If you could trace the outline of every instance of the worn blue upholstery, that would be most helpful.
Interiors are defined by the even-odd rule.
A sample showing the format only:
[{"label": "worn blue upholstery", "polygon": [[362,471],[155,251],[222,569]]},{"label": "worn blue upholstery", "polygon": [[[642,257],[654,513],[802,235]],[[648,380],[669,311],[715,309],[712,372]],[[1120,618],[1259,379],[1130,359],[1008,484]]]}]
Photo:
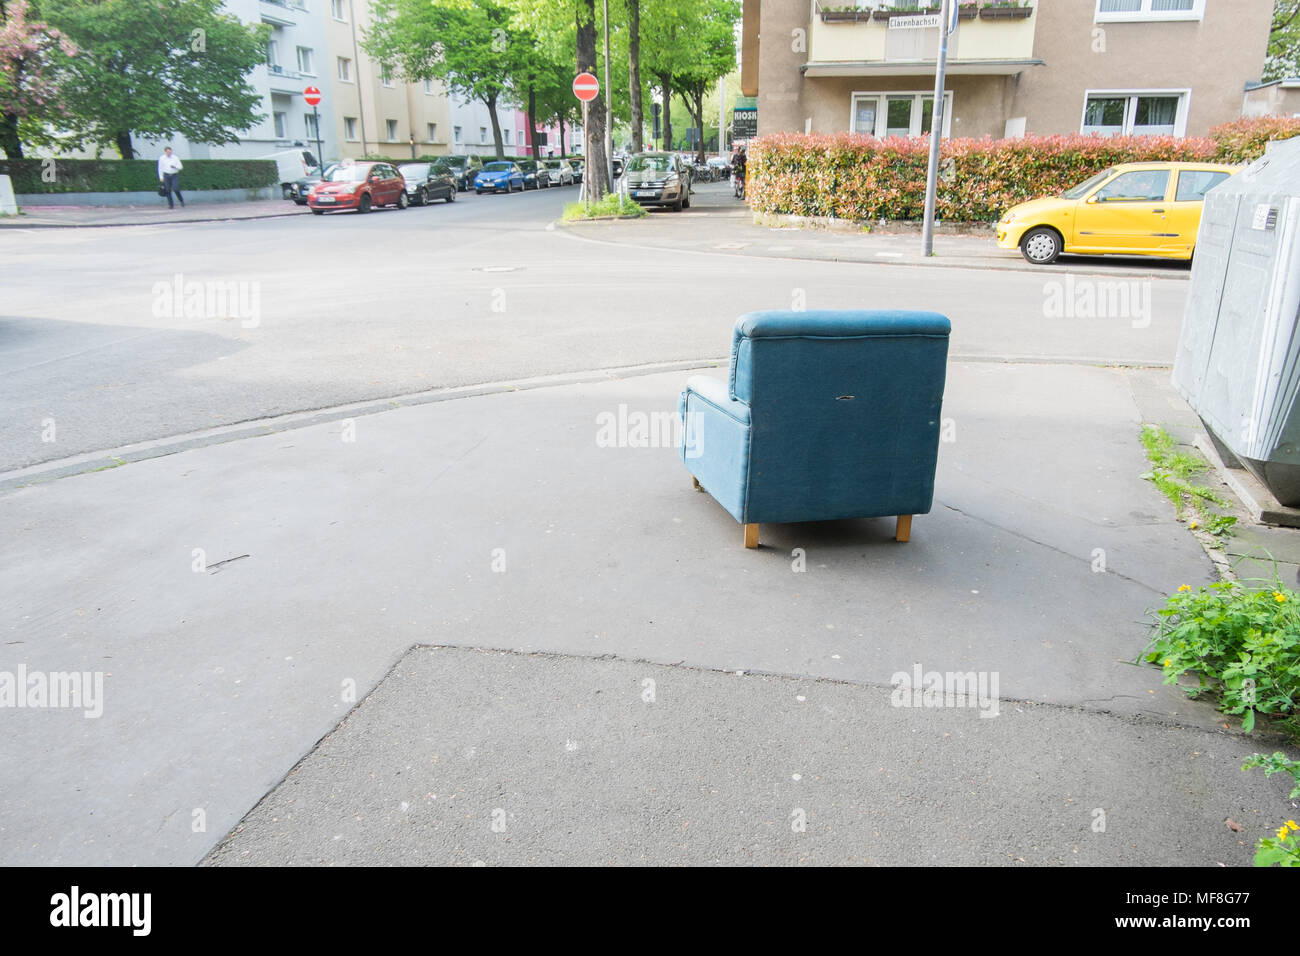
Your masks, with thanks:
[{"label": "worn blue upholstery", "polygon": [[690,473],[740,523],[779,523],[928,513],[932,504],[950,326],[948,318],[932,312],[871,310],[757,311],[740,317],[734,326],[729,381],[693,375],[681,396],[678,409],[684,420],[681,455]]}]

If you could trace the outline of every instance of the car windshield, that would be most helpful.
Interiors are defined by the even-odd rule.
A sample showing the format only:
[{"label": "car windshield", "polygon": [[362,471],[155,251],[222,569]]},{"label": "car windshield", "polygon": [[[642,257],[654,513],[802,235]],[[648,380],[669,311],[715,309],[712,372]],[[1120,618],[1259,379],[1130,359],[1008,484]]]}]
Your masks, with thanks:
[{"label": "car windshield", "polygon": [[430,168],[430,164],[404,164],[398,167],[404,178],[409,179],[420,179],[427,178]]},{"label": "car windshield", "polygon": [[342,165],[327,171],[324,180],[328,182],[361,182],[365,179],[370,167],[354,165]]},{"label": "car windshield", "polygon": [[1096,186],[1102,182],[1114,172],[1114,168],[1109,168],[1061,194],[1062,198],[1074,200],[1080,199]]},{"label": "car windshield", "polygon": [[525,161],[518,164],[521,170],[527,172],[535,172],[537,169],[537,163],[533,161]]},{"label": "car windshield", "polygon": [[437,162],[440,167],[460,169],[464,167],[466,163],[465,157],[456,157],[443,159]]},{"label": "car windshield", "polygon": [[494,162],[486,164],[483,168],[485,172],[506,172],[510,170],[510,164],[505,162]]},{"label": "car windshield", "polygon": [[666,156],[638,156],[630,159],[627,165],[627,171],[667,172],[671,167],[671,158]]}]

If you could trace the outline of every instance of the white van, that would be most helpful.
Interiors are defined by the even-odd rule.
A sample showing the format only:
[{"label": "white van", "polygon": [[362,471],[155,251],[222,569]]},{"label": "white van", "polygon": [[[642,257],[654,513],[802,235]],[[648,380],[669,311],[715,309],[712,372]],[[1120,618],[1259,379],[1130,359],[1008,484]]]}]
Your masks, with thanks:
[{"label": "white van", "polygon": [[319,163],[309,150],[300,148],[274,153],[259,157],[258,159],[276,161],[278,170],[278,179],[283,198],[290,199],[292,185],[305,177],[319,172]]}]

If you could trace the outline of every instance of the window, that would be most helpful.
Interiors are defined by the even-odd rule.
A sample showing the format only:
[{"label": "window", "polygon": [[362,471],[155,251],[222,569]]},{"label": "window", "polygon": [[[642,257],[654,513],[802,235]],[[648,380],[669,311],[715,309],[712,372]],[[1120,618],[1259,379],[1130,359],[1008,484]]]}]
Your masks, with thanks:
[{"label": "window", "polygon": [[388,66],[381,66],[381,84],[385,87],[393,87],[392,78]]},{"label": "window", "polygon": [[1153,91],[1149,93],[1106,92],[1091,92],[1086,95],[1081,133],[1106,136],[1121,135],[1185,135],[1188,91]]},{"label": "window", "polygon": [[437,123],[427,123],[427,137],[426,142],[431,143],[437,143]]},{"label": "window", "polygon": [[274,127],[274,134],[277,139],[283,139],[287,138],[287,113],[278,111],[273,113]]},{"label": "window", "polygon": [[331,14],[334,19],[341,22],[346,22],[345,9],[344,0],[331,0]]},{"label": "window", "polygon": [[1206,193],[1229,177],[1230,173],[1217,171],[1201,170],[1181,170],[1178,177],[1175,201],[1202,201]]},{"label": "window", "polygon": [[398,124],[397,120],[389,119],[386,122],[386,139],[391,142],[397,141],[398,136]]},{"label": "window", "polygon": [[453,130],[454,140],[455,143],[460,143],[462,140],[462,126],[455,126]]},{"label": "window", "polygon": [[357,133],[357,119],[354,117],[344,117],[344,129],[345,139],[350,140],[355,140],[358,138]]},{"label": "window", "polygon": [[480,127],[480,143],[487,143],[487,127]]},{"label": "window", "polygon": [[1151,21],[1164,20],[1186,20],[1198,21],[1203,19],[1204,15],[1205,0],[1097,0],[1095,22]]},{"label": "window", "polygon": [[352,60],[347,58],[337,57],[337,69],[338,79],[343,82],[352,82]]},{"label": "window", "polygon": [[266,46],[266,61],[268,66],[272,68],[272,72],[279,72],[279,54],[278,41],[274,39],[268,39]]},{"label": "window", "polygon": [[[882,138],[887,136],[918,137],[928,133],[933,120],[933,94],[921,92],[899,92],[895,93],[853,93],[849,131]],[[952,112],[952,93],[946,93],[942,135],[946,137],[951,134]]]},{"label": "window", "polygon": [[434,95],[433,81],[430,79],[425,79],[423,82],[424,93],[428,95]]},{"label": "window", "polygon": [[511,132],[509,129],[503,130],[504,144],[509,145],[511,142]]},{"label": "window", "polygon": [[297,63],[299,72],[314,75],[313,62],[313,52],[311,48],[298,46],[297,49]]},{"label": "window", "polygon": [[1101,203],[1162,201],[1166,194],[1170,175],[1168,170],[1138,170],[1119,175],[1096,193],[1096,200]]},{"label": "window", "polygon": [[318,138],[318,129],[316,121],[316,116],[312,114],[305,114],[304,119],[305,139],[313,140]]}]

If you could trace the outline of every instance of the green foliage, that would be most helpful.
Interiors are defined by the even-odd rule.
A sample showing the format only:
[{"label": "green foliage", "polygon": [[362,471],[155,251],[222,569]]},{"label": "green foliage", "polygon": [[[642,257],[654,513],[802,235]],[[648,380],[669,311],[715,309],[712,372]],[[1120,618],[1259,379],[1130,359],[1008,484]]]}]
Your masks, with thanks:
[{"label": "green foliage", "polygon": [[1300,75],[1300,0],[1275,0],[1268,45],[1268,54],[1263,75],[1265,81]]},{"label": "green foliage", "polygon": [[[1203,473],[1208,465],[1197,456],[1177,450],[1173,438],[1161,427],[1145,424],[1140,439],[1153,465],[1152,470],[1142,475],[1143,479],[1149,480],[1172,502],[1180,518],[1188,504],[1195,502],[1210,503],[1224,507],[1228,506],[1227,500],[1209,488],[1191,483],[1189,479]],[[1232,527],[1233,519],[1225,525],[1220,521],[1220,527]]]},{"label": "green foliage", "polygon": [[1270,587],[1255,590],[1227,580],[1193,590],[1184,584],[1156,614],[1155,633],[1144,655],[1146,660],[1162,667],[1166,684],[1175,684],[1185,674],[1196,674],[1199,684],[1186,690],[1190,697],[1212,692],[1222,713],[1242,717],[1242,727],[1248,732],[1253,729],[1257,713],[1277,716],[1283,729],[1300,739],[1300,721],[1295,702],[1300,692],[1300,596],[1275,580]]},{"label": "green foliage", "polygon": [[1242,767],[1243,771],[1255,768],[1263,768],[1266,776],[1271,777],[1274,773],[1283,772],[1289,774],[1295,785],[1287,799],[1294,800],[1300,798],[1300,761],[1289,760],[1282,752],[1276,752],[1271,755],[1266,755],[1257,753],[1248,758]]},{"label": "green foliage", "polygon": [[618,193],[607,193],[598,201],[591,203],[574,202],[566,205],[562,217],[563,221],[573,221],[605,217],[638,218],[648,215],[646,211],[640,204]]},{"label": "green foliage", "polygon": [[[158,184],[156,160],[104,160],[58,159],[51,168],[44,159],[8,160],[14,191],[19,194],[41,194],[79,192],[103,192],[156,191]],[[181,176],[182,191],[210,189],[255,189],[279,183],[276,163],[268,160],[184,160]],[[45,182],[52,168],[53,181]]]},{"label": "green foliage", "polygon": [[[1300,825],[1294,820],[1288,820],[1278,827],[1275,837],[1259,840],[1253,864],[1262,867],[1278,866],[1287,867],[1300,866]],[[1257,753],[1248,758],[1242,767],[1243,771],[1255,768],[1263,768],[1267,777],[1279,772],[1289,773],[1295,785],[1287,799],[1294,800],[1300,797],[1300,761],[1289,760],[1282,752],[1276,752],[1270,756]]]},{"label": "green foliage", "polygon": [[1241,119],[1220,125],[1211,130],[1210,135],[1217,145],[1216,161],[1229,163],[1248,163],[1262,156],[1269,141],[1287,139],[1300,135],[1300,118],[1269,116]]},{"label": "green foliage", "polygon": [[40,0],[41,14],[78,46],[78,55],[63,60],[64,75],[60,95],[68,114],[58,124],[71,132],[71,142],[117,148],[129,159],[132,135],[159,139],[181,134],[192,142],[219,144],[238,142],[236,133],[249,129],[266,117],[256,111],[262,100],[245,76],[264,60],[268,26],[249,27],[223,9],[220,0]]},{"label": "green foliage", "polygon": [[[1140,136],[1108,137],[1078,135],[1005,139],[947,139],[940,145],[945,174],[938,183],[937,217],[948,221],[993,222],[1012,205],[1045,196],[1053,196],[1111,166],[1122,162],[1155,161],[1248,162],[1262,155],[1268,140],[1300,135],[1300,119],[1263,118],[1230,122],[1214,129],[1209,137]],[[750,143],[747,198],[755,211],[858,220],[914,220],[923,217],[929,137],[880,139],[856,134],[781,134],[765,136]]]}]

